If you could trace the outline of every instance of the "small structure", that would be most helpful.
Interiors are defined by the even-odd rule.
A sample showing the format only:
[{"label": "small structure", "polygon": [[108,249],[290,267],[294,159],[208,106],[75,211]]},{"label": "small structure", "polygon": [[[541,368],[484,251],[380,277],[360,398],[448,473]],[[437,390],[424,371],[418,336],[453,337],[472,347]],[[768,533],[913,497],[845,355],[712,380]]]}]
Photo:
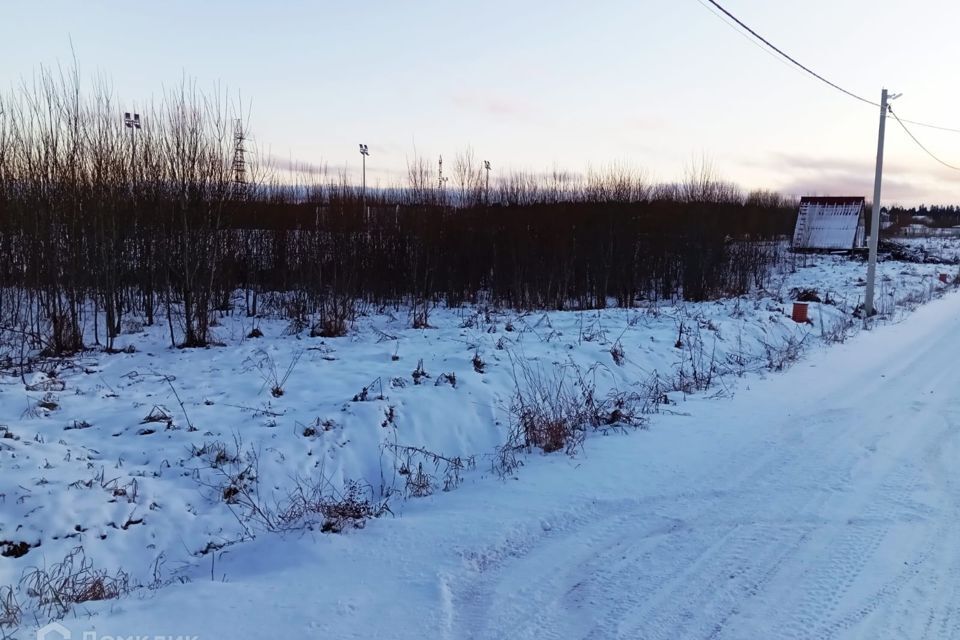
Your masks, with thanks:
[{"label": "small structure", "polygon": [[886,207],[880,209],[880,229],[883,231],[891,228],[895,225],[895,221],[893,216]]},{"label": "small structure", "polygon": [[861,197],[802,197],[792,243],[793,249],[818,250],[849,250],[863,248],[866,242],[865,225],[865,199]]}]

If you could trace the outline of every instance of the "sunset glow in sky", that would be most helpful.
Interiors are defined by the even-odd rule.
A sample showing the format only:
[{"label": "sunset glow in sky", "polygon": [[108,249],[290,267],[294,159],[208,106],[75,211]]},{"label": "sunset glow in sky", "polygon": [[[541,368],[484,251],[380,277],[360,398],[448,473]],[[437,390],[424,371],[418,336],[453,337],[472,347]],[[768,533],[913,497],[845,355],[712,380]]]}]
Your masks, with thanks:
[{"label": "sunset glow in sky", "polygon": [[[122,105],[145,101],[188,75],[202,88],[219,83],[251,104],[251,129],[259,146],[275,156],[355,173],[360,169],[359,141],[370,145],[368,181],[385,185],[402,181],[406,163],[413,154],[451,156],[468,145],[500,171],[510,169],[579,171],[617,161],[643,168],[655,179],[677,179],[693,158],[710,157],[723,176],[748,188],[774,188],[790,194],[871,194],[879,113],[802,74],[741,36],[695,0],[489,0],[483,3],[379,0],[330,2],[183,0],[158,2],[42,1],[4,3],[0,31],[0,83],[10,86],[42,65],[70,64],[72,43],[84,78],[100,71],[111,78]],[[957,26],[960,22],[960,4],[954,0],[808,0],[804,2],[726,0],[725,6],[795,57],[835,82],[876,101],[883,86],[905,94],[894,104],[901,116],[960,128]],[[931,161],[892,121],[888,125],[884,200],[906,204],[960,202],[960,174]],[[919,138],[945,161],[960,165],[960,135],[914,128]]]}]

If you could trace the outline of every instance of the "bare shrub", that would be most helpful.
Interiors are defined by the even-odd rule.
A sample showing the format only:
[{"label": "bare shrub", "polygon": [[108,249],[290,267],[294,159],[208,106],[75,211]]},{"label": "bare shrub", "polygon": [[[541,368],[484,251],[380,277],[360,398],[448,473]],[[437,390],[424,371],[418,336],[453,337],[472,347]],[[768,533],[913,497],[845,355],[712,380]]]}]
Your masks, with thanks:
[{"label": "bare shrub", "polygon": [[[394,471],[404,479],[404,489],[407,497],[422,497],[431,494],[435,486],[441,486],[443,491],[450,491],[460,486],[463,480],[463,474],[466,470],[475,468],[476,461],[474,456],[447,456],[430,451],[420,447],[399,445],[394,442],[384,446],[394,457]],[[424,469],[424,463],[432,467],[434,475]]]},{"label": "bare shrub", "polygon": [[416,369],[412,373],[412,377],[414,384],[418,385],[422,384],[422,380],[431,378],[430,376],[425,370],[423,364],[423,359],[421,358],[418,362]]},{"label": "bare shrub", "polygon": [[[296,530],[318,524],[323,532],[339,532],[348,526],[360,528],[370,517],[378,517],[389,510],[388,501],[374,502],[372,489],[367,485],[351,480],[346,481],[342,489],[337,488],[320,469],[316,475],[294,477],[291,490],[278,498],[261,493],[260,452],[252,446],[245,447],[239,436],[234,436],[234,446],[229,447],[219,442],[207,443],[200,449],[195,449],[194,455],[208,462],[206,468],[197,469],[195,477],[198,483],[226,505],[243,529],[245,537],[255,538],[258,531],[281,532]],[[212,477],[204,477],[204,471],[212,472]]]},{"label": "bare shrub", "polygon": [[485,371],[486,364],[480,355],[479,350],[474,353],[471,362],[476,373],[483,374]]},{"label": "bare shrub", "polygon": [[[675,380],[673,389],[687,394],[706,390],[712,387],[715,381],[722,373],[719,362],[716,357],[716,338],[709,352],[704,342],[700,322],[694,322],[684,330],[685,340],[678,340],[682,356],[674,375]],[[713,327],[708,322],[707,327]]]},{"label": "bare shrub", "polygon": [[602,343],[606,341],[606,332],[602,325],[601,319],[599,314],[592,318],[589,324],[584,326],[583,322],[584,314],[579,315],[579,343],[597,341]]},{"label": "bare shrub", "polygon": [[352,398],[352,402],[363,402],[371,399],[371,393],[375,387],[379,390],[379,394],[372,397],[378,400],[384,400],[385,398],[383,391],[382,379],[378,377],[369,384],[363,387],[359,393],[355,394]]},{"label": "bare shrub", "polygon": [[290,319],[290,321],[285,329],[284,328],[283,334],[289,336],[293,336],[301,334],[309,325],[308,321],[302,317],[295,317]]},{"label": "bare shrub", "polygon": [[425,300],[418,300],[411,309],[411,327],[414,329],[425,329],[432,328],[429,323],[430,305],[429,301]]},{"label": "bare shrub", "polygon": [[195,457],[203,457],[209,462],[211,467],[217,468],[229,462],[236,461],[236,456],[228,452],[225,444],[219,441],[212,442],[204,442],[199,448],[192,444],[191,455]]},{"label": "bare shrub", "polygon": [[290,362],[281,375],[276,362],[272,356],[266,351],[262,349],[258,349],[254,354],[257,358],[254,364],[264,382],[265,386],[269,387],[271,395],[276,398],[283,396],[285,392],[284,388],[287,382],[293,373],[303,353],[303,350],[296,351],[292,357]]},{"label": "bare shrub", "polygon": [[767,368],[772,371],[782,371],[788,368],[800,358],[807,335],[798,340],[795,336],[788,337],[785,343],[781,345],[772,345],[763,341],[767,362]]},{"label": "bare shrub", "polygon": [[294,489],[278,506],[271,524],[272,530],[279,531],[290,530],[310,525],[318,518],[322,532],[339,533],[348,528],[362,528],[368,519],[381,516],[390,510],[386,501],[374,502],[372,488],[368,485],[355,481],[347,481],[343,489],[338,491],[322,474],[313,480],[299,478]]},{"label": "bare shrub", "polygon": [[339,533],[346,527],[363,528],[367,519],[381,515],[386,506],[382,504],[378,507],[374,506],[369,495],[369,489],[356,482],[349,482],[345,490],[341,492],[337,496],[324,498],[317,504],[318,510],[324,519],[321,530],[327,532]]},{"label": "bare shrub", "polygon": [[59,400],[57,396],[50,392],[47,392],[37,403],[37,407],[49,411],[56,411],[59,407]]},{"label": "bare shrub", "polygon": [[6,630],[19,628],[22,618],[22,607],[12,586],[2,586],[0,589],[0,637],[7,638],[8,637]]},{"label": "bare shrub", "polygon": [[844,343],[853,333],[855,329],[855,321],[853,317],[848,316],[844,316],[826,326],[825,327],[823,318],[821,316],[821,338],[828,344]]},{"label": "bare shrub", "polygon": [[455,372],[449,372],[447,373],[443,373],[439,375],[434,384],[434,386],[440,386],[446,384],[456,389],[457,383],[457,378]]},{"label": "bare shrub", "polygon": [[619,366],[623,365],[625,361],[625,352],[621,341],[618,339],[611,348],[610,352],[615,364]]},{"label": "bare shrub", "polygon": [[346,292],[327,296],[321,299],[321,306],[320,319],[312,326],[310,335],[314,337],[333,338],[347,336],[349,328],[349,324],[354,314],[355,300]]},{"label": "bare shrub", "polygon": [[539,449],[546,453],[562,451],[572,454],[581,448],[588,430],[618,429],[645,426],[646,420],[643,414],[650,407],[640,395],[612,390],[604,395],[599,394],[596,387],[596,372],[599,364],[584,370],[571,362],[546,370],[520,359],[513,359],[515,392],[508,413],[511,421],[508,439],[496,456],[494,465],[503,465],[498,471],[507,473],[516,459],[509,451]]},{"label": "bare shrub", "polygon": [[391,426],[396,427],[396,409],[394,405],[389,405],[385,411],[385,415],[384,419],[381,423],[381,428],[386,428]]},{"label": "bare shrub", "polygon": [[142,424],[158,423],[164,423],[170,429],[173,425],[173,418],[171,413],[164,407],[158,405],[154,405],[150,412],[141,421]]},{"label": "bare shrub", "polygon": [[645,413],[655,413],[659,411],[660,406],[670,404],[668,392],[673,390],[655,370],[652,375],[644,382],[642,396],[646,400],[642,411]]},{"label": "bare shrub", "polygon": [[33,392],[41,391],[50,393],[64,391],[65,389],[65,383],[61,380],[53,376],[49,376],[33,384],[26,385],[25,389],[28,391]]},{"label": "bare shrub", "polygon": [[415,471],[408,470],[401,470],[400,473],[405,475],[406,479],[406,492],[408,497],[424,497],[433,494],[432,477],[423,471],[423,463],[419,462]]},{"label": "bare shrub", "polygon": [[819,303],[822,301],[816,288],[792,288],[789,293],[791,299],[798,302],[814,302]]},{"label": "bare shrub", "polygon": [[20,587],[30,597],[35,599],[38,611],[49,618],[59,619],[68,613],[73,605],[91,601],[97,601],[117,598],[129,592],[131,588],[129,575],[121,570],[111,575],[105,570],[94,568],[92,560],[86,557],[83,548],[79,546],[68,553],[62,561],[49,567],[34,567],[26,570],[21,578]]}]

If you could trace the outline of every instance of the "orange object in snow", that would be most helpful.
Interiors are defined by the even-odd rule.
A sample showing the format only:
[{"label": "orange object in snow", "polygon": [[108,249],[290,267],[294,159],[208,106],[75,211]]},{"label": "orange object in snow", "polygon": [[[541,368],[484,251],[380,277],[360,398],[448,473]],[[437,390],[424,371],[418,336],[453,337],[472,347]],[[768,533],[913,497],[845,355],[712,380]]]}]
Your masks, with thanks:
[{"label": "orange object in snow", "polygon": [[808,320],[808,304],[803,302],[793,302],[792,318],[794,322],[801,323],[806,323]]}]

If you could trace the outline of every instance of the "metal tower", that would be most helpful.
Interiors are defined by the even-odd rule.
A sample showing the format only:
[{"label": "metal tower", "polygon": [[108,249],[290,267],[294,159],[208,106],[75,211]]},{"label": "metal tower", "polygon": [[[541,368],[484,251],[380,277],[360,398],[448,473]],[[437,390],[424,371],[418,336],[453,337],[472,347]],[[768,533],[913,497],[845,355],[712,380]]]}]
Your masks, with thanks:
[{"label": "metal tower", "polygon": [[245,137],[241,119],[235,119],[234,144],[234,154],[232,166],[235,192],[238,196],[243,196],[247,188],[247,179],[245,161]]},{"label": "metal tower", "polygon": [[440,154],[438,164],[438,189],[441,193],[443,191],[445,183],[450,179],[443,176],[443,160]]}]

